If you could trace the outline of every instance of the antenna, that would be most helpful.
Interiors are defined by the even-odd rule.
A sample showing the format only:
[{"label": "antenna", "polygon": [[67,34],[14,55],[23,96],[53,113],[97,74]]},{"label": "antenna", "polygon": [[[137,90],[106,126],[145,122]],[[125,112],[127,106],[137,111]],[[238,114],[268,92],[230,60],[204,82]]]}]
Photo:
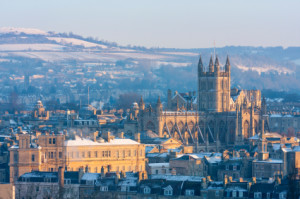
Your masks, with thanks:
[{"label": "antenna", "polygon": [[215,39],[214,42],[214,56],[213,60],[215,60]]},{"label": "antenna", "polygon": [[88,106],[89,104],[89,85],[88,87]]}]

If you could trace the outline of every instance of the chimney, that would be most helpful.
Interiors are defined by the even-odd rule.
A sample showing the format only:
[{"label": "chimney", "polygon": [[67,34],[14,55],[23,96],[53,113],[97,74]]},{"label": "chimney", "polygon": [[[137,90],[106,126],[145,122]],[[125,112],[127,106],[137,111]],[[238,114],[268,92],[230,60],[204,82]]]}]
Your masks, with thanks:
[{"label": "chimney", "polygon": [[202,178],[202,180],[201,185],[204,190],[205,188],[206,190],[207,186],[206,178]]},{"label": "chimney", "polygon": [[140,133],[136,133],[135,136],[135,141],[139,142],[140,144]]},{"label": "chimney", "polygon": [[143,180],[144,180],[148,179],[148,174],[146,170],[144,170],[143,173]]},{"label": "chimney", "polygon": [[58,169],[58,173],[59,187],[62,188],[64,187],[64,168],[63,167],[59,167]]},{"label": "chimney", "polygon": [[229,182],[233,182],[232,176],[229,176],[228,179]]},{"label": "chimney", "polygon": [[79,168],[78,173],[78,179],[79,185],[81,180],[81,179],[84,173],[83,169],[81,168]]},{"label": "chimney", "polygon": [[239,179],[239,182],[243,182],[243,178],[241,176]]},{"label": "chimney", "polygon": [[211,181],[211,176],[207,176],[207,178],[206,176],[207,182],[211,182],[212,180]]},{"label": "chimney", "polygon": [[256,177],[252,177],[252,183],[255,184],[256,184]]},{"label": "chimney", "polygon": [[122,179],[126,178],[126,174],[125,171],[122,170],[121,173],[121,177]]},{"label": "chimney", "polygon": [[224,189],[228,183],[228,177],[229,176],[225,175],[223,181],[223,183]]},{"label": "chimney", "polygon": [[124,132],[120,132],[118,136],[119,138],[124,139]]},{"label": "chimney", "polygon": [[276,178],[276,185],[282,184],[281,183],[281,179],[278,175]]},{"label": "chimney", "polygon": [[143,179],[143,174],[140,170],[138,173],[138,183],[140,183]]},{"label": "chimney", "polygon": [[110,132],[103,132],[103,133],[102,137],[108,142],[110,142],[111,137]]},{"label": "chimney", "polygon": [[119,181],[120,177],[120,175],[119,171],[116,172],[115,181],[115,185],[117,185]]},{"label": "chimney", "polygon": [[102,165],[101,170],[101,178],[104,178],[105,176],[104,167]]},{"label": "chimney", "polygon": [[93,134],[93,140],[95,143],[98,135],[98,131],[95,131]]}]

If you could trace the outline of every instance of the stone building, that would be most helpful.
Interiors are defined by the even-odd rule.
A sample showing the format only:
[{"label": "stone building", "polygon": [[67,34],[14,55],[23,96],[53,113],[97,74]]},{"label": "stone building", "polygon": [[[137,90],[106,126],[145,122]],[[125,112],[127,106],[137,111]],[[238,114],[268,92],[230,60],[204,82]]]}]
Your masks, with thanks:
[{"label": "stone building", "polygon": [[253,160],[252,165],[252,176],[258,178],[268,178],[273,177],[278,173],[283,174],[284,168],[284,163],[282,159],[273,159],[269,158],[269,154],[267,150],[267,141],[265,137],[264,122],[264,120],[262,120],[262,129],[260,135],[260,140],[258,146],[258,151],[259,151],[258,155],[258,159]]},{"label": "stone building", "polygon": [[[195,151],[222,151],[227,148],[233,147],[237,145],[244,145],[248,142],[248,138],[257,134],[260,128],[260,118],[266,114],[266,104],[264,99],[261,103],[261,94],[259,90],[250,91],[230,89],[230,64],[228,56],[225,65],[225,70],[221,70],[218,58],[217,56],[214,65],[212,59],[210,59],[209,70],[205,70],[200,56],[198,67],[198,90],[197,99],[194,99],[192,93],[189,102],[181,95],[177,94],[172,98],[170,90],[168,93],[168,104],[165,110],[159,97],[154,108],[150,105],[146,107],[142,97],[138,105],[137,102],[131,109],[130,115],[124,125],[124,129],[125,134],[130,135],[138,133],[142,134],[150,130],[160,137],[172,137],[179,140],[185,145],[194,146]],[[174,97],[178,97],[175,101]],[[189,103],[193,104],[188,106]]]},{"label": "stone building", "polygon": [[14,182],[18,177],[27,172],[36,171],[46,171],[50,172],[57,171],[60,166],[70,171],[78,171],[80,168],[90,172],[99,172],[103,170],[104,172],[113,171],[145,171],[145,146],[133,140],[127,139],[118,139],[108,133],[103,133],[102,137],[97,137],[96,133],[94,139],[81,138],[76,136],[74,140],[65,140],[65,135],[40,135],[35,143],[33,143],[29,134],[23,134],[19,136],[19,145],[15,145],[10,148],[10,182]]}]

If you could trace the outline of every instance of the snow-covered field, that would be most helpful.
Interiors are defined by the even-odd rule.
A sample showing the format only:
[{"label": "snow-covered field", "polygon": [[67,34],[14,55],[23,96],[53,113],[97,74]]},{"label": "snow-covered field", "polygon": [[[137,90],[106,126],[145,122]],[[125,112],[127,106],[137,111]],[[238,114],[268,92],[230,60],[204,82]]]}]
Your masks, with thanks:
[{"label": "snow-covered field", "polygon": [[74,38],[70,38],[54,37],[47,37],[47,39],[56,41],[57,42],[63,44],[61,45],[69,44],[76,45],[80,45],[88,48],[93,47],[99,47],[105,49],[108,47],[105,45],[98,44]]},{"label": "snow-covered field", "polygon": [[30,28],[23,28],[7,27],[1,27],[0,29],[0,33],[4,34],[7,33],[11,33],[20,34],[22,33],[34,35],[48,35],[48,33],[44,31],[38,29]]},{"label": "snow-covered field", "polygon": [[161,65],[171,65],[175,67],[185,67],[192,64],[193,63],[187,63],[189,62],[184,63],[176,62],[171,62],[157,61],[156,64],[160,66]]},{"label": "snow-covered field", "polygon": [[278,72],[280,74],[292,74],[293,72],[293,71],[285,67],[276,67],[271,65],[267,65],[259,67],[257,66],[249,67],[241,65],[236,65],[237,67],[238,68],[242,70],[243,71],[248,71],[250,70],[258,72],[260,75],[263,72],[267,72],[274,71]]},{"label": "snow-covered field", "polygon": [[62,51],[64,46],[56,44],[1,44],[0,47],[0,51]]}]

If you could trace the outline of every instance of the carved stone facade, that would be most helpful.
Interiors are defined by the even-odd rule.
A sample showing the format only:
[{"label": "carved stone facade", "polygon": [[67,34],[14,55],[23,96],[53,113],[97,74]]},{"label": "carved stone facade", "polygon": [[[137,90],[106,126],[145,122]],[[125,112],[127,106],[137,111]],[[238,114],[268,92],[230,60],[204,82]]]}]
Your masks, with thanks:
[{"label": "carved stone facade", "polygon": [[257,134],[261,126],[260,119],[265,114],[265,101],[261,102],[261,92],[256,90],[248,91],[244,90],[230,89],[230,65],[228,57],[225,66],[225,71],[220,70],[218,58],[216,58],[214,65],[211,57],[208,72],[205,72],[200,56],[198,67],[198,99],[190,100],[189,103],[197,102],[194,110],[192,105],[187,109],[188,101],[184,101],[183,97],[175,94],[178,98],[175,104],[174,99],[170,96],[172,92],[168,91],[168,98],[173,100],[168,100],[167,109],[163,110],[163,107],[159,97],[155,107],[149,106],[145,108],[145,104],[141,98],[138,107],[136,103],[131,110],[130,116],[123,127],[126,134],[133,133],[142,133],[150,130],[155,133],[160,137],[172,137],[177,139],[186,145],[194,146],[196,151],[221,151],[231,146],[238,145],[244,145],[248,142],[248,138]]}]

